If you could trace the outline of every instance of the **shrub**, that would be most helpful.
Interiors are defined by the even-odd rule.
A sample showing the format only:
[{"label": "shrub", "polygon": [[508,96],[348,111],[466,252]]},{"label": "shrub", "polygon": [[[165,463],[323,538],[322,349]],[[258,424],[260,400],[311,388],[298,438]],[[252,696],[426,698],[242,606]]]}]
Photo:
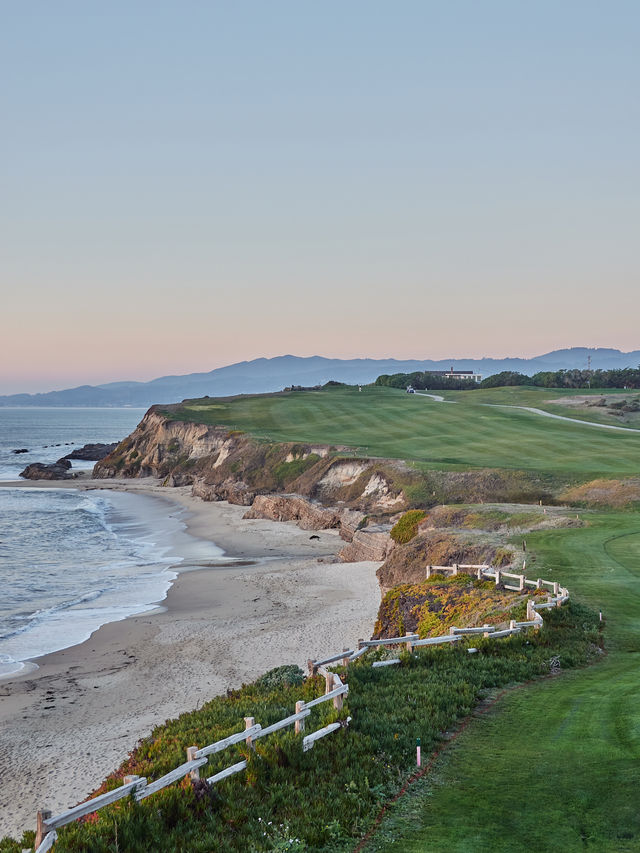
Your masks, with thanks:
[{"label": "shrub", "polygon": [[390,531],[391,537],[399,544],[406,544],[417,535],[419,522],[423,520],[426,516],[425,510],[408,510],[399,520]]},{"label": "shrub", "polygon": [[272,690],[287,687],[293,687],[301,685],[304,679],[303,671],[296,665],[292,664],[290,665],[283,665],[270,670],[257,679],[256,686],[261,689]]},{"label": "shrub", "polygon": [[497,568],[499,568],[508,565],[512,562],[514,555],[513,549],[507,548],[498,548],[492,561],[492,565]]},{"label": "shrub", "polygon": [[299,457],[287,462],[281,462],[274,467],[273,473],[279,487],[294,481],[317,462],[321,458],[316,454],[310,454],[305,457]]}]

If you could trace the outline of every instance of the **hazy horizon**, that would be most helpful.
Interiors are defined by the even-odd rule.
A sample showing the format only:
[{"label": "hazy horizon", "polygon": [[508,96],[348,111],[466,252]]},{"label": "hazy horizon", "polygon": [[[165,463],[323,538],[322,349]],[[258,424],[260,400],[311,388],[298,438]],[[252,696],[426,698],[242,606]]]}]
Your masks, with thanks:
[{"label": "hazy horizon", "polygon": [[633,3],[507,3],[362,2],[313,7],[290,2],[225,4],[122,2],[98,6],[74,0],[7,5],[0,37],[3,129],[0,164],[3,203],[0,209],[4,321],[0,347],[0,394],[190,373],[285,352],[343,358],[472,358],[534,355],[564,347],[609,344],[624,351],[639,349],[637,223],[640,218],[640,116],[637,108],[640,7]]},{"label": "hazy horizon", "polygon": [[[0,396],[24,393],[30,394],[64,390],[84,385],[98,386],[121,382],[146,382],[166,376],[195,374],[200,373],[204,374],[221,367],[225,367],[240,363],[253,361],[254,359],[240,359],[239,361],[210,368],[199,368],[179,373],[173,369],[161,374],[153,371],[147,376],[121,376],[107,378],[99,381],[47,387],[36,384],[31,389],[22,384],[17,390],[3,390],[0,383]],[[504,360],[509,359],[530,359],[545,355],[550,351],[543,351],[530,355],[510,354],[497,356],[485,354],[481,356],[450,355],[439,358],[428,356],[409,357],[405,358],[395,355],[369,356],[353,356],[352,359],[370,359],[383,361],[394,360],[399,362],[412,360],[421,361],[448,361],[457,362],[466,361],[471,362],[484,359]],[[314,352],[312,356],[303,356],[293,353],[280,353],[274,356],[256,356],[255,360],[263,358],[267,359],[293,357],[317,357],[331,359],[343,358]],[[611,350],[618,350],[624,354],[625,351],[615,347],[599,347],[595,348],[578,346],[574,349]]]}]

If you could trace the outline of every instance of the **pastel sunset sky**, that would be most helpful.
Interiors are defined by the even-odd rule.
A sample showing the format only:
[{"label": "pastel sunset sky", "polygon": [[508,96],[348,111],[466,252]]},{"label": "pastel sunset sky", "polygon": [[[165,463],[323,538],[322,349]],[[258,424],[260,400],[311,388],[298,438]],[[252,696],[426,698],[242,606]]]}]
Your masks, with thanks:
[{"label": "pastel sunset sky", "polygon": [[3,4],[0,29],[0,246],[3,320],[0,348],[0,394],[206,370],[236,361],[280,354],[415,358],[527,356],[570,345],[639,349],[640,92],[640,5],[635,1],[410,0],[167,2],[160,0],[32,0]]}]

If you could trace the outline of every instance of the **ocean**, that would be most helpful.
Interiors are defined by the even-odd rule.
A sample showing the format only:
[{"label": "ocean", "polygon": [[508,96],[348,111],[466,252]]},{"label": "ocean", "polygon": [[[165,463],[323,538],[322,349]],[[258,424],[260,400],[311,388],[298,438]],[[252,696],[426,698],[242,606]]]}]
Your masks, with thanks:
[{"label": "ocean", "polygon": [[[19,472],[28,462],[52,462],[84,443],[110,442],[122,439],[133,430],[145,412],[140,409],[86,409],[0,408],[0,605],[0,678],[25,670],[36,657],[83,642],[103,624],[149,610],[165,597],[181,563],[219,560],[223,552],[213,544],[192,538],[185,533],[184,510],[161,499],[112,491],[65,488],[12,488],[7,481],[17,480]],[[93,463],[72,461],[72,469],[91,468]],[[26,447],[30,453],[15,455],[12,450]]]}]

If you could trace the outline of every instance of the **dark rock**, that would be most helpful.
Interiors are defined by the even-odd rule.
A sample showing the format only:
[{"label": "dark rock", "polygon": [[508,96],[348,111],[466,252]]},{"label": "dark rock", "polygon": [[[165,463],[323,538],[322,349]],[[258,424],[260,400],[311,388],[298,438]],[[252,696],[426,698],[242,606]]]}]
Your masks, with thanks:
[{"label": "dark rock", "polygon": [[29,465],[19,474],[23,478],[33,480],[56,480],[73,479],[78,475],[70,472],[71,466],[71,462],[66,459],[61,459],[56,462],[51,464],[35,463]]},{"label": "dark rock", "polygon": [[16,449],[12,450],[12,453],[15,454],[22,454],[27,453],[30,451],[28,449],[24,448],[19,448],[21,449]]},{"label": "dark rock", "polygon": [[77,448],[63,458],[90,461],[99,461],[103,459],[113,451],[117,446],[117,442],[109,444],[100,443],[92,444],[87,444],[80,448]]}]

